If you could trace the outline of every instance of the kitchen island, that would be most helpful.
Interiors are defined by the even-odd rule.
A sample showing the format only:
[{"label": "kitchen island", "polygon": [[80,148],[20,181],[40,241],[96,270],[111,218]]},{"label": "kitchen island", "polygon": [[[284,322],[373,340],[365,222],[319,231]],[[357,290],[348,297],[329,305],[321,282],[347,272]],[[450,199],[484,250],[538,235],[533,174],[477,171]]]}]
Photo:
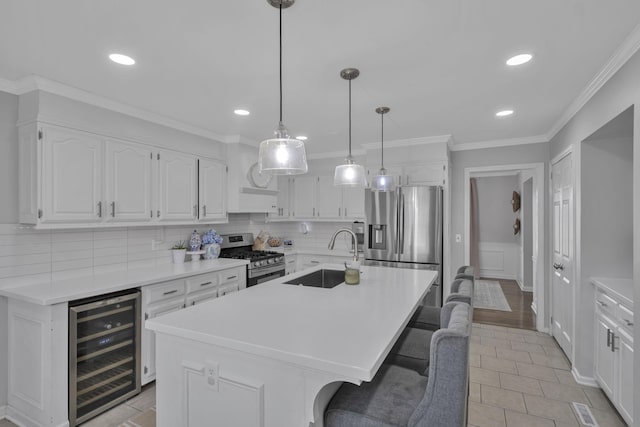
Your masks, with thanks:
[{"label": "kitchen island", "polygon": [[280,427],[321,426],[324,408],[342,382],[360,383],[372,379],[396,340],[436,278],[436,273],[432,271],[376,267],[361,267],[361,280],[359,285],[340,284],[333,288],[318,288],[284,283],[320,268],[345,269],[338,265],[321,265],[308,270],[276,279],[227,297],[147,321],[146,327],[156,332],[157,410],[158,427],[180,425],[185,426],[218,425]]}]

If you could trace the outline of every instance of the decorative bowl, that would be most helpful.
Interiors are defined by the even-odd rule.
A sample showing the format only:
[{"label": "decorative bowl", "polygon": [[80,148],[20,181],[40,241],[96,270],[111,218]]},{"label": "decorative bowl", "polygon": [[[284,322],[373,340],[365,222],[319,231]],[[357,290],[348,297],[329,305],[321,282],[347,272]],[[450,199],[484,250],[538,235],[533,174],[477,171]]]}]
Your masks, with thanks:
[{"label": "decorative bowl", "polygon": [[282,239],[274,237],[270,237],[267,242],[268,243],[270,247],[278,247],[282,245]]}]

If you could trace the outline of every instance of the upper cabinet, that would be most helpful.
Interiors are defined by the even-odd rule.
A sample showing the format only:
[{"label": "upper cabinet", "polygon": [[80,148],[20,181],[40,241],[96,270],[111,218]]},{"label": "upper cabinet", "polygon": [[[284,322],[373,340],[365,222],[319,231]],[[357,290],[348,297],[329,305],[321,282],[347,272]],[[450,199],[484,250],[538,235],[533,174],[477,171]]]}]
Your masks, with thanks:
[{"label": "upper cabinet", "polygon": [[137,143],[112,139],[89,133],[60,127],[29,124],[19,128],[20,192],[20,223],[34,224],[39,228],[80,227],[116,225],[172,224],[226,221],[226,165],[220,162]]},{"label": "upper cabinet", "polygon": [[[397,177],[397,184],[402,185],[434,185],[445,186],[447,177],[447,162],[432,162],[434,163],[412,164],[401,166],[396,165],[386,167],[388,174],[393,175]],[[378,174],[376,170],[369,173]]]},{"label": "upper cabinet", "polygon": [[199,202],[200,206],[199,217],[200,221],[218,220],[227,218],[227,196],[226,192],[227,182],[227,166],[221,162],[213,160],[199,159],[198,163],[199,177]]}]

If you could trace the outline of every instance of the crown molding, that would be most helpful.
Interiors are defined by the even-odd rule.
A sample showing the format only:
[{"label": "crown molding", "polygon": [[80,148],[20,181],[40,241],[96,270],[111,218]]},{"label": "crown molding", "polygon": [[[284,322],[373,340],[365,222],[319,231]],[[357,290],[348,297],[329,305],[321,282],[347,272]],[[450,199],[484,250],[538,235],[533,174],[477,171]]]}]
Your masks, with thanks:
[{"label": "crown molding", "polygon": [[223,142],[227,144],[243,144],[257,147],[259,145],[259,141],[237,134],[235,135],[226,135],[222,141]]},{"label": "crown molding", "polygon": [[568,107],[547,133],[547,138],[550,142],[557,134],[586,104],[606,83],[640,48],[640,24],[638,24],[611,56],[605,65]]},{"label": "crown molding", "polygon": [[21,95],[35,90],[39,90],[112,111],[191,134],[220,142],[226,142],[227,137],[196,126],[173,119],[135,107],[74,87],[38,76],[32,75],[13,82],[4,79],[0,80],[0,89],[16,95]]},{"label": "crown molding", "polygon": [[[432,136],[397,140],[385,141],[385,149],[390,148],[396,148],[422,145],[440,143],[445,143],[449,144],[452,139],[452,135],[440,135],[438,136]],[[382,143],[376,142],[374,143],[367,143],[359,144],[367,150],[375,149],[379,149]]]},{"label": "crown molding", "polygon": [[453,144],[450,148],[451,151],[463,151],[479,149],[492,148],[541,143],[547,143],[549,140],[546,135],[537,135],[528,137],[512,138],[495,140],[481,141],[465,143],[459,143]]}]

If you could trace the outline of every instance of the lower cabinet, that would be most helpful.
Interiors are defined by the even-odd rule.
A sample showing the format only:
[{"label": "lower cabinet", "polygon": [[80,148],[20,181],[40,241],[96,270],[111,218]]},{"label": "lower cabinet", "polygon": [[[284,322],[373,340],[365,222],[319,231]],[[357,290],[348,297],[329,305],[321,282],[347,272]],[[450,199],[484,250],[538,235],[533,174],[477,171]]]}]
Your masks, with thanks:
[{"label": "lower cabinet", "polygon": [[633,383],[633,360],[634,356],[633,343],[633,310],[621,303],[613,293],[609,293],[605,290],[597,288],[595,299],[595,322],[596,332],[594,362],[594,376],[603,390],[628,424],[633,425],[634,396]]},{"label": "lower cabinet", "polygon": [[[142,311],[143,321],[199,304],[241,289],[246,288],[246,280],[245,267],[237,267],[216,272],[207,273],[177,280],[142,287]],[[155,380],[156,371],[155,366],[155,333],[145,328],[143,323],[141,338],[141,381],[143,385]]]}]

